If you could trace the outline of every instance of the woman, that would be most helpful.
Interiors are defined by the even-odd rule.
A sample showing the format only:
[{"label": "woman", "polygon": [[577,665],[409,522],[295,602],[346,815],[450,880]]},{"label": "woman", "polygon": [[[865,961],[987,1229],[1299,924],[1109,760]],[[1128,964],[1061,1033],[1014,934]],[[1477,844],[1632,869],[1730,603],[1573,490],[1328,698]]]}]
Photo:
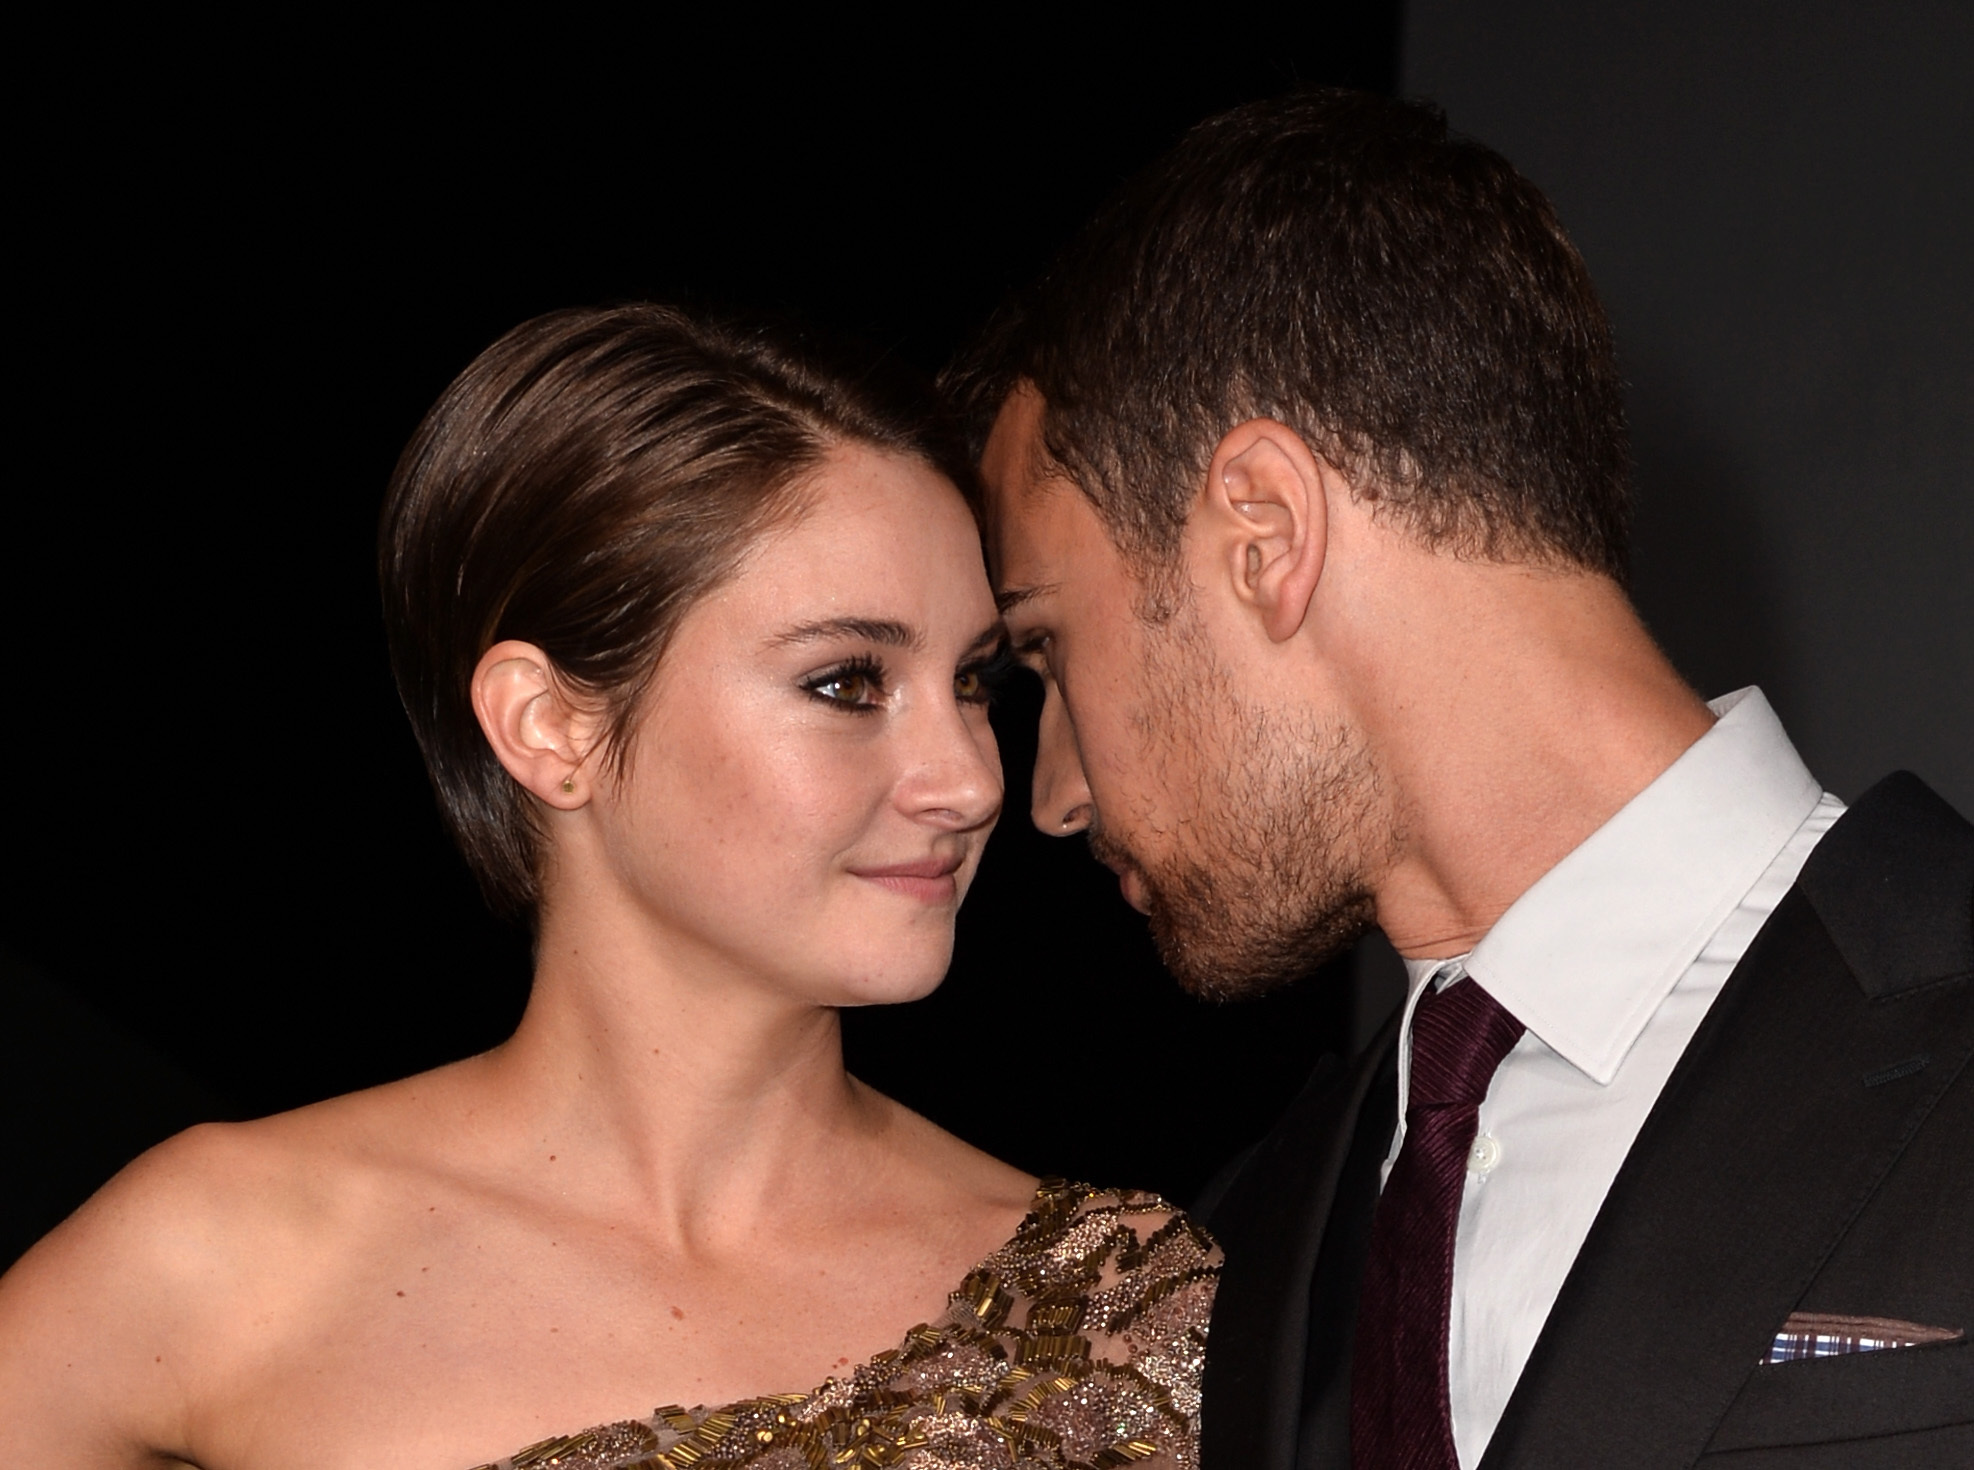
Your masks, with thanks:
[{"label": "woman", "polygon": [[[554,314],[518,327],[476,360],[433,408],[399,465],[385,512],[381,565],[395,673],[448,821],[491,900],[535,925],[535,983],[520,1029],[495,1051],[414,1078],[253,1123],[196,1128],[139,1159],[0,1282],[0,1398],[14,1460],[96,1466],[470,1466],[532,1444],[502,1466],[1191,1465],[1195,1456],[1199,1364],[1217,1257],[1191,1224],[1151,1197],[1040,1185],[859,1084],[842,1070],[838,1007],[915,1000],[947,969],[954,916],[1002,803],[986,700],[1000,632],[955,463],[916,416],[766,338],[638,306]],[[994,1037],[956,1037],[941,1065],[956,1087],[993,1086]]]}]

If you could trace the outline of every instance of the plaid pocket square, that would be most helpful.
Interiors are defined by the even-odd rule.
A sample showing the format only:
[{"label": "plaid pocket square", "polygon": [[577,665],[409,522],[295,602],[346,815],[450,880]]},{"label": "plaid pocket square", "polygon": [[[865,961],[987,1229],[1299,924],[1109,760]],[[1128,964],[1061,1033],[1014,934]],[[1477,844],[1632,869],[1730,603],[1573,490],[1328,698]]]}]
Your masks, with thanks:
[{"label": "plaid pocket square", "polygon": [[1768,1364],[1927,1345],[1961,1340],[1965,1330],[1925,1325],[1890,1318],[1813,1313],[1792,1313],[1775,1337],[1764,1363]]}]

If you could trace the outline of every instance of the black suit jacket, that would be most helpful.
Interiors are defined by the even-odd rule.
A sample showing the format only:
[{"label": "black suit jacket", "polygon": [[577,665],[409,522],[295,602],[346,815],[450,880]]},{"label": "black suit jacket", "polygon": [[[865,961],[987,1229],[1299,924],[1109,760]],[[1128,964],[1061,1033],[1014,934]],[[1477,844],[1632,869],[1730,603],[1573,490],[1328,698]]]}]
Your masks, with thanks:
[{"label": "black suit jacket", "polygon": [[[1561,1290],[1483,1460],[1484,1470],[1530,1467],[1974,1466],[1974,1341],[1769,1365],[1761,1360],[1792,1311],[1871,1315],[1970,1331],[1974,1323],[1974,861],[1974,829],[1909,773],[1876,785],[1827,834],[1716,1000],[1638,1135]],[[1275,1130],[1224,1176],[1195,1211],[1227,1250],[1205,1373],[1203,1470],[1321,1470],[1348,1466],[1349,1363],[1357,1297],[1382,1159],[1395,1121],[1396,1020],[1354,1065],[1324,1064]]]}]

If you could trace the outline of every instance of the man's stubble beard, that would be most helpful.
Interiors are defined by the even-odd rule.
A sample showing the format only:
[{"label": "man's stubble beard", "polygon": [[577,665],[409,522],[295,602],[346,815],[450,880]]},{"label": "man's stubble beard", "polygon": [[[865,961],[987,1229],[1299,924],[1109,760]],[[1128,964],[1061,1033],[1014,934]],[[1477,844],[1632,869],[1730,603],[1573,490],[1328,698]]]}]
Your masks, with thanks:
[{"label": "man's stubble beard", "polygon": [[1301,977],[1351,947],[1375,922],[1373,875],[1388,865],[1398,839],[1383,805],[1378,768],[1361,736],[1344,723],[1294,722],[1239,698],[1215,660],[1195,613],[1184,607],[1148,633],[1147,704],[1139,723],[1143,757],[1170,800],[1192,804],[1173,826],[1179,840],[1159,859],[1136,853],[1097,824],[1088,838],[1100,860],[1136,869],[1148,893],[1151,931],[1165,965],[1186,990],[1203,998],[1225,1001],[1254,997]]}]

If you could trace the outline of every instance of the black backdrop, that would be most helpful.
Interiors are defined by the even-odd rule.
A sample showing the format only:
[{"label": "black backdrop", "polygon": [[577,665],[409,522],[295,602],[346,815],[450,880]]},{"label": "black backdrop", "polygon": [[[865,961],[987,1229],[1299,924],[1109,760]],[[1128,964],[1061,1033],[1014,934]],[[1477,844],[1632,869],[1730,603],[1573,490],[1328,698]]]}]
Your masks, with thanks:
[{"label": "black backdrop", "polygon": [[[1395,3],[1307,5],[1256,47],[1173,31],[1076,46],[1062,36],[856,34],[742,19],[695,34],[568,23],[547,34],[124,31],[47,37],[14,103],[14,441],[6,544],[9,876],[0,923],[0,1030],[6,1034],[0,1264],[146,1144],[200,1117],[254,1115],[400,1075],[490,1046],[512,1026],[526,993],[525,940],[491,922],[443,836],[386,671],[371,565],[375,512],[393,459],[425,407],[472,354],[512,323],[554,306],[645,296],[791,309],[935,368],[1010,285],[1028,274],[1107,190],[1207,112],[1307,80],[1392,89],[1400,28]],[[1348,1024],[1348,978],[1336,971],[1262,1004],[1223,1010],[1185,1000],[1158,968],[1142,926],[1080,845],[1043,840],[1024,820],[1033,702],[1018,697],[999,718],[1012,802],[960,924],[959,957],[947,987],[919,1006],[851,1017],[848,1048],[859,1074],[1022,1166],[1186,1193],[1270,1116]]]},{"label": "black backdrop", "polygon": [[[1026,30],[995,14],[870,29],[736,17],[698,30],[584,22],[420,32],[271,22],[200,33],[169,19],[20,37],[7,100],[12,387],[3,568],[7,880],[0,892],[0,1262],[142,1147],[196,1117],[258,1113],[415,1070],[496,1042],[523,1001],[525,946],[489,921],[442,836],[386,673],[370,561],[375,510],[391,461],[427,403],[480,346],[522,317],[555,306],[648,294],[795,309],[932,367],[1125,174],[1211,110],[1311,80],[1429,93],[1550,191],[1614,311],[1640,455],[1637,598],[1678,665],[1708,692],[1762,682],[1819,776],[1844,797],[1901,764],[1974,810],[1974,185],[1963,155],[1974,130],[1974,25],[1962,0],[1408,3],[1367,0],[1077,34],[1061,20]],[[1340,969],[1262,1005],[1219,1011],[1180,999],[1103,870],[1023,820],[1029,709],[1000,718],[1013,803],[967,908],[950,984],[923,1005],[851,1017],[852,1062],[876,1083],[1023,1165],[1184,1194],[1279,1106],[1312,1058],[1391,999],[1389,952]]]}]

